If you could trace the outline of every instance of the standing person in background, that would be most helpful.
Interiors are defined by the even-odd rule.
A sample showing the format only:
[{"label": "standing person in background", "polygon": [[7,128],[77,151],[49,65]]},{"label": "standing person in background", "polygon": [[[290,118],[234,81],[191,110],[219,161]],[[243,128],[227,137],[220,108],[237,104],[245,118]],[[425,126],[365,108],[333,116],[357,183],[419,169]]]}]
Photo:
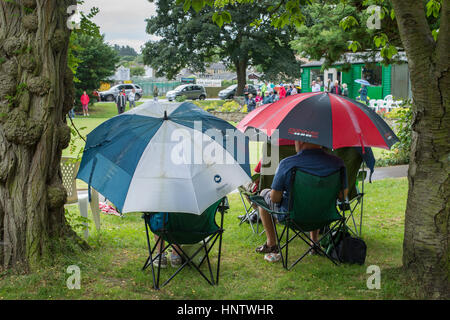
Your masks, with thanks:
[{"label": "standing person in background", "polygon": [[[319,83],[320,88],[323,86],[323,83],[320,77],[317,77],[316,81],[318,85]],[[322,90],[318,90],[320,91]]]},{"label": "standing person in background", "polygon": [[263,100],[263,96],[261,91],[258,91],[257,94],[256,98],[255,96],[256,105],[257,107],[261,105]]},{"label": "standing person in background", "polygon": [[253,99],[253,95],[250,93],[248,96],[248,98],[247,111],[250,112],[254,110],[256,108],[257,104],[254,98]]},{"label": "standing person in background", "polygon": [[289,85],[287,90],[286,93],[286,97],[290,96],[292,91],[292,85]]},{"label": "standing person in background", "polygon": [[312,92],[320,92],[321,90],[320,84],[319,84],[315,81],[313,81],[312,84]]},{"label": "standing person in background", "polygon": [[277,91],[275,90],[273,90],[271,97],[273,102],[279,101],[279,97]]},{"label": "standing person in background", "polygon": [[154,85],[153,90],[153,95],[154,101],[158,101],[158,97],[159,93],[158,88],[156,85]]},{"label": "standing person in background", "polygon": [[268,91],[266,91],[264,97],[264,98],[262,102],[263,106],[265,104],[273,103],[272,97]]},{"label": "standing person in background", "polygon": [[291,95],[295,95],[299,93],[298,92],[297,89],[295,85],[292,85]]},{"label": "standing person in background", "polygon": [[89,116],[88,109],[88,107],[90,99],[85,90],[84,92],[80,99],[82,106],[83,112],[83,116]]},{"label": "standing person in background", "polygon": [[263,83],[263,85],[261,87],[261,96],[263,97],[265,96],[265,92],[268,90],[267,83]]},{"label": "standing person in background", "polygon": [[331,92],[331,79],[327,79],[326,84],[324,86],[324,92]]},{"label": "standing person in background", "polygon": [[274,91],[275,85],[272,83],[270,83],[269,88],[270,86],[270,90],[268,91],[273,92]]},{"label": "standing person in background", "polygon": [[362,85],[360,90],[359,91],[360,95],[360,99],[363,103],[367,104],[367,99],[368,91],[366,86],[364,85]]},{"label": "standing person in background", "polygon": [[340,87],[338,79],[337,81],[336,79],[332,87],[331,88],[330,92],[337,95],[341,95],[342,92]]},{"label": "standing person in background", "polygon": [[342,95],[348,97],[349,92],[348,91],[347,85],[348,84],[344,83],[342,85]]},{"label": "standing person in background", "polygon": [[128,99],[129,103],[129,107],[130,111],[133,107],[136,107],[135,101],[136,95],[136,91],[134,88],[130,94],[129,93]]},{"label": "standing person in background", "polygon": [[123,113],[124,113],[126,106],[127,102],[127,98],[126,94],[125,89],[122,89],[122,90],[118,95],[116,98],[116,103],[119,115]]},{"label": "standing person in background", "polygon": [[247,106],[249,103],[249,87],[247,83],[244,88],[244,91],[243,91],[245,103]]},{"label": "standing person in background", "polygon": [[281,86],[279,92],[279,99],[282,99],[286,97],[286,90],[284,86],[284,85],[281,84]]}]

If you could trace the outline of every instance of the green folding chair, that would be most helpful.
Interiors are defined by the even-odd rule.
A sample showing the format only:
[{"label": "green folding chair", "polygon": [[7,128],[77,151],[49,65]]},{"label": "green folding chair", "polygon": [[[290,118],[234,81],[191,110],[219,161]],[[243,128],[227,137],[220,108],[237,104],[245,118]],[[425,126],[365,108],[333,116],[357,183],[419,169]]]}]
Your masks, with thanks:
[{"label": "green folding chair", "polygon": [[[142,217],[145,222],[147,240],[149,255],[142,269],[144,270],[151,266],[154,288],[158,290],[166,285],[188,265],[198,271],[203,278],[211,285],[217,285],[219,281],[223,226],[224,213],[229,207],[227,198],[225,197],[212,205],[200,215],[181,213],[145,213]],[[180,267],[160,286],[161,264],[161,256],[170,247],[178,253],[184,261]],[[218,242],[218,252],[216,272],[215,278],[209,255],[214,246]],[[190,254],[182,248],[182,245],[190,245],[202,243],[199,248]],[[151,245],[149,230],[160,237],[152,248]],[[162,240],[168,243],[161,252],[155,254],[155,250],[159,247]],[[206,260],[209,272],[209,277],[200,269]],[[216,222],[216,214],[217,210],[221,212],[220,227]],[[199,263],[194,262],[194,259],[203,253],[204,255]],[[153,263],[154,261],[158,261],[158,268]]]},{"label": "green folding chair", "polygon": [[[283,265],[287,270],[291,269],[307,255],[311,251],[314,249],[318,251],[337,265],[337,262],[326,251],[321,248],[320,243],[323,238],[330,238],[334,245],[334,236],[326,237],[330,234],[333,234],[345,227],[345,216],[341,216],[336,206],[337,200],[342,189],[342,174],[340,170],[326,177],[321,177],[306,173],[297,168],[292,169],[289,205],[289,213],[277,212],[269,209],[263,198],[260,196],[251,197],[251,200],[269,212],[274,222],[274,214],[283,215],[287,216],[280,223],[284,225],[283,231],[279,234],[276,227],[275,230]],[[289,251],[289,244],[298,237],[310,247],[304,254],[288,267]],[[318,241],[314,242],[310,237],[308,232],[320,229],[329,226]],[[291,238],[289,234],[290,230],[294,233]]]}]

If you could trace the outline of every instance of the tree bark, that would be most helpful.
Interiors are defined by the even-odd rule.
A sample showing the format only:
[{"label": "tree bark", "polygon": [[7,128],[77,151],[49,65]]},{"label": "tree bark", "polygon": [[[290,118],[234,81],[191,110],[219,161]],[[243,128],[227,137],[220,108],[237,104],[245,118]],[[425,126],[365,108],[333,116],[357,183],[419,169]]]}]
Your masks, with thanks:
[{"label": "tree bark", "polygon": [[449,234],[450,190],[450,143],[449,139],[450,127],[450,32],[449,28],[450,18],[450,1],[442,1],[440,30],[437,42],[433,38],[426,17],[423,1],[409,0],[392,0],[401,37],[407,55],[411,76],[412,90],[414,103],[413,107],[412,144],[411,157],[408,175],[409,189],[405,219],[405,231],[403,249],[403,266],[411,274],[418,285],[423,287],[424,297],[442,299],[449,298],[450,292],[449,278],[450,270]]},{"label": "tree bark", "polygon": [[65,121],[65,116],[73,104],[73,75],[67,66],[67,53],[70,31],[66,24],[68,16],[66,12],[69,5],[77,4],[75,0],[20,0],[9,2],[1,0],[0,5],[0,176],[0,268],[15,268],[31,270],[36,266],[42,256],[51,253],[52,240],[75,235],[67,225],[64,214],[64,206],[67,196],[62,184],[60,165],[62,150],[68,146],[70,139],[70,130]]},{"label": "tree bark", "polygon": [[243,95],[244,88],[247,80],[247,73],[246,75],[247,67],[247,61],[243,60],[240,60],[235,62],[238,84],[236,91],[236,95],[239,96]]}]

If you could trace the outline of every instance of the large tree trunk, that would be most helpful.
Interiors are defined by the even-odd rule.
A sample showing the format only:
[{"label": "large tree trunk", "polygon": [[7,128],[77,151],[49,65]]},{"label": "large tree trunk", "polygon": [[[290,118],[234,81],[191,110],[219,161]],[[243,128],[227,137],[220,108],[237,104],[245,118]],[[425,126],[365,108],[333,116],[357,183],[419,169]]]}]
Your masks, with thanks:
[{"label": "large tree trunk", "polygon": [[405,221],[403,265],[414,276],[416,284],[423,285],[425,297],[438,298],[448,298],[450,294],[449,276],[450,270],[449,232],[450,190],[450,143],[449,139],[450,127],[450,33],[449,27],[450,19],[450,5],[448,0],[442,1],[440,34],[436,43],[433,38],[426,19],[424,1],[410,0],[392,0],[401,37],[408,58],[414,103],[413,112],[413,135],[411,157],[408,176],[409,182],[409,190]]},{"label": "large tree trunk", "polygon": [[247,61],[243,60],[240,60],[235,62],[238,84],[236,91],[236,96],[241,96],[243,93],[245,85],[247,80],[247,73],[246,75],[247,68]]},{"label": "large tree trunk", "polygon": [[51,252],[51,240],[74,235],[67,225],[64,214],[64,204],[67,196],[62,184],[60,161],[63,148],[67,147],[70,140],[70,130],[65,121],[65,115],[73,104],[73,93],[72,74],[67,66],[67,53],[70,31],[66,24],[68,6],[75,4],[76,0],[18,0],[9,2],[0,1],[0,203],[0,268],[19,268],[27,270],[32,269],[42,256]]}]

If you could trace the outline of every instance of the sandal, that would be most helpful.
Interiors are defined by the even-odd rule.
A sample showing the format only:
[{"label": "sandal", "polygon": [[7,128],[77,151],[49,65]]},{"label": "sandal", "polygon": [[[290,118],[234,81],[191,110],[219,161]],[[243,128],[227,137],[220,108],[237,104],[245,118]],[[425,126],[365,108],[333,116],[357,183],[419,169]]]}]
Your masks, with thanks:
[{"label": "sandal", "polygon": [[281,254],[277,253],[267,253],[269,254],[265,254],[264,259],[269,262],[277,262],[281,260]]},{"label": "sandal", "polygon": [[170,261],[171,266],[173,267],[177,267],[181,266],[182,262],[182,258],[178,255],[171,254]]},{"label": "sandal", "polygon": [[255,251],[258,253],[266,253],[264,254],[271,253],[278,253],[278,245],[275,245],[271,247],[268,246],[266,242],[264,245],[257,247]]}]

